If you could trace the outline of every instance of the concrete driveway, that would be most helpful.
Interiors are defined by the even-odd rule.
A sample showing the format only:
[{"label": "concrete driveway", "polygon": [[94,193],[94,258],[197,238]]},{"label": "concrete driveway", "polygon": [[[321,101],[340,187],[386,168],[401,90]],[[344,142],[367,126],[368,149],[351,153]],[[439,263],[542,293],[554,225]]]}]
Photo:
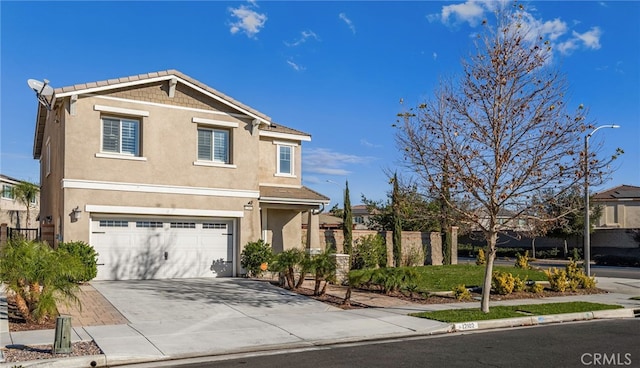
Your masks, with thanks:
[{"label": "concrete driveway", "polygon": [[94,281],[90,283],[104,296],[133,324],[137,324],[152,321],[156,323],[183,320],[213,321],[238,317],[254,317],[284,313],[314,313],[340,310],[323,303],[295,294],[266,282],[234,278],[199,278],[197,279],[147,280],[137,281]]},{"label": "concrete driveway", "polygon": [[358,340],[364,338],[422,333],[443,327],[442,323],[400,315],[380,309],[369,309],[345,311],[274,286],[266,282],[234,278],[202,279],[147,280],[143,281],[95,281],[91,284],[130,321],[127,325],[87,326],[82,329],[94,339],[110,361],[142,361],[278,348],[283,347],[309,347],[321,342]]}]

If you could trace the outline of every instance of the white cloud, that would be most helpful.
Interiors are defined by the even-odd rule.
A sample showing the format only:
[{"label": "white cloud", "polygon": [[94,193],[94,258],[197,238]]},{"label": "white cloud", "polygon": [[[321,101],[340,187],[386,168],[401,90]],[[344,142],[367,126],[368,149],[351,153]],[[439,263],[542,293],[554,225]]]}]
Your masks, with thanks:
[{"label": "white cloud", "polygon": [[453,16],[457,22],[467,22],[473,26],[477,25],[483,17],[485,10],[486,9],[477,2],[473,0],[468,0],[467,2],[460,4],[448,5],[442,7],[441,20],[444,23],[448,23],[451,16]]},{"label": "white cloud", "polygon": [[542,35],[546,35],[549,39],[553,41],[563,35],[567,32],[567,26],[566,22],[562,21],[558,18],[543,23],[539,25],[539,30]]},{"label": "white cloud", "polygon": [[438,56],[439,55],[435,52],[433,52],[432,56],[434,60],[437,60]]},{"label": "white cloud", "polygon": [[578,45],[576,44],[575,39],[571,39],[566,41],[562,42],[557,45],[557,48],[560,52],[561,53],[566,55],[571,54],[574,50],[578,48]]},{"label": "white cloud", "polygon": [[339,16],[339,18],[345,22],[348,25],[354,35],[356,32],[356,31],[355,27],[352,22],[346,15],[345,13],[340,13]]},{"label": "white cloud", "polygon": [[602,32],[599,27],[593,27],[588,31],[581,34],[573,30],[573,36],[578,39],[582,42],[584,46],[590,49],[599,49],[601,46],[600,42],[600,38],[602,34]]},{"label": "white cloud", "polygon": [[287,64],[293,68],[294,70],[299,71],[304,71],[306,68],[294,62],[290,59],[288,61],[287,59]]},{"label": "white cloud", "polygon": [[319,42],[319,38],[315,32],[309,30],[307,31],[302,31],[301,34],[300,38],[290,43],[285,41],[284,44],[290,47],[295,47],[306,42],[308,38],[309,39],[314,39]]},{"label": "white cloud", "polygon": [[[244,5],[237,8],[229,8],[231,15],[238,19],[230,24],[230,31],[233,35],[239,32],[243,32],[250,38],[255,38],[256,34],[259,33],[264,26],[267,20],[266,14],[262,14],[255,11]],[[255,6],[255,2],[249,2],[254,6]]]},{"label": "white cloud", "polygon": [[330,149],[322,148],[309,148],[303,151],[303,162],[304,171],[310,173],[345,176],[349,175],[352,171],[347,168],[352,165],[360,165],[367,164],[376,159],[371,157],[346,154],[334,151]]}]

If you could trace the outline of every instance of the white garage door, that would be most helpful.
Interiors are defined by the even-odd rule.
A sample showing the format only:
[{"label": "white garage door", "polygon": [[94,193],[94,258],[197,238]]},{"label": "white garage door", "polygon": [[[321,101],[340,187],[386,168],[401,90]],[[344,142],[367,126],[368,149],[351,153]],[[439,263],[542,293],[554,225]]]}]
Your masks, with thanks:
[{"label": "white garage door", "polygon": [[233,221],[229,220],[177,218],[173,219],[155,218],[122,218],[106,217],[92,217],[91,228],[91,243],[98,253],[98,280],[154,279],[233,276]]}]

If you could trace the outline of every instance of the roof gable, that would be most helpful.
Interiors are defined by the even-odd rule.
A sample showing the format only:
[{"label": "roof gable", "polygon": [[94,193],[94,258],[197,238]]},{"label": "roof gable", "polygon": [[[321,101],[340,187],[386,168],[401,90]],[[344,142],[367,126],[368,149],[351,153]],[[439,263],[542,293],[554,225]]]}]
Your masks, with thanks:
[{"label": "roof gable", "polygon": [[[106,80],[73,85],[55,89],[56,98],[61,101],[68,97],[86,94],[103,95],[134,99],[141,101],[159,100],[162,104],[184,106],[206,109],[214,108],[233,115],[238,114],[242,117],[254,119],[260,125],[260,129],[283,134],[302,140],[310,140],[310,135],[306,133],[280,125],[274,124],[270,117],[176,70],[168,70]],[[40,159],[45,124],[48,115],[46,110],[38,103],[34,141],[34,158]]]}]

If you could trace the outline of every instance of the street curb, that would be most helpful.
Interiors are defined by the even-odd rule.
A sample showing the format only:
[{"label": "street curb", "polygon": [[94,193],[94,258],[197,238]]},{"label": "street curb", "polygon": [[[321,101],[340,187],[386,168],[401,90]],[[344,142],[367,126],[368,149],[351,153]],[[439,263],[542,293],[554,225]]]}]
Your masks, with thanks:
[{"label": "street curb", "polygon": [[48,368],[59,368],[82,367],[107,367],[106,355],[90,355],[85,356],[62,358],[48,359],[14,362],[7,362],[0,364],[0,368],[9,368],[17,366],[27,368],[27,367]]},{"label": "street curb", "polygon": [[354,337],[339,339],[318,340],[287,344],[279,344],[267,346],[248,347],[210,354],[183,354],[175,356],[160,357],[118,356],[110,358],[103,354],[98,355],[5,363],[0,363],[0,368],[10,368],[16,366],[40,368],[105,367],[115,367],[130,364],[174,362],[182,360],[212,357],[220,357],[229,355],[249,353],[263,353],[286,349],[301,349],[362,342],[371,342],[388,340],[396,338],[404,338],[439,335],[461,332],[540,325],[546,324],[584,320],[603,319],[635,318],[634,308],[622,308],[620,309],[538,316],[530,316],[481,321],[474,321],[447,325],[437,329],[426,331],[418,331],[380,335],[373,337]]},{"label": "street curb", "polygon": [[634,309],[630,308],[623,308],[619,309],[584,312],[570,313],[550,315],[530,316],[480,321],[472,321],[461,323],[455,323],[451,325],[451,332],[461,332],[475,330],[480,330],[540,325],[544,324],[577,321],[582,321],[596,319],[635,318]]}]

